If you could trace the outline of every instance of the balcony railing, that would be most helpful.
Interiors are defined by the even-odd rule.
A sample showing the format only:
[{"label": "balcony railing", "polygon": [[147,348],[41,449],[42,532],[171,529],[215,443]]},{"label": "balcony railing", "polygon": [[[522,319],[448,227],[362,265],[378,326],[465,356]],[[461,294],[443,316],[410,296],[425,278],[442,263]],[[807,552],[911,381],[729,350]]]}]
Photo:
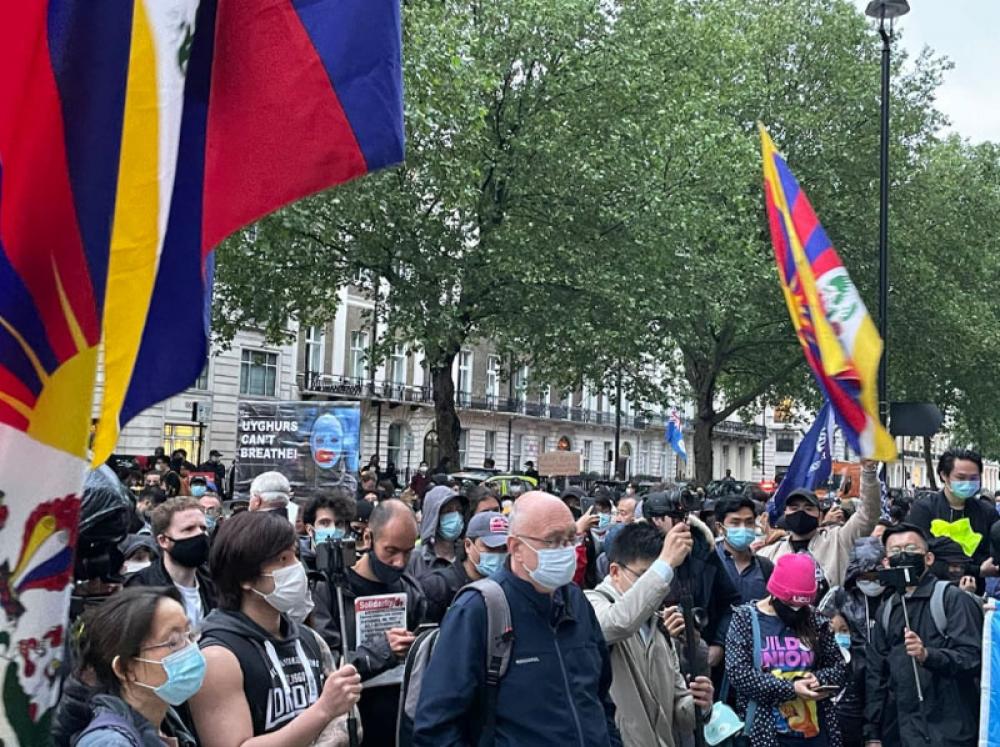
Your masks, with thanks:
[{"label": "balcony railing", "polygon": [[[433,392],[430,386],[414,386],[382,381],[316,373],[298,374],[299,389],[308,394],[320,394],[339,397],[427,405],[433,405]],[[482,396],[467,392],[455,391],[456,407],[467,410],[516,414],[559,421],[614,426],[616,418],[615,413],[546,403],[518,398],[499,397],[493,394]],[[715,434],[761,441],[767,434],[763,426],[735,421],[725,421],[715,426]],[[664,416],[650,413],[631,415],[621,413],[621,428],[635,430],[658,429],[666,425]]]}]

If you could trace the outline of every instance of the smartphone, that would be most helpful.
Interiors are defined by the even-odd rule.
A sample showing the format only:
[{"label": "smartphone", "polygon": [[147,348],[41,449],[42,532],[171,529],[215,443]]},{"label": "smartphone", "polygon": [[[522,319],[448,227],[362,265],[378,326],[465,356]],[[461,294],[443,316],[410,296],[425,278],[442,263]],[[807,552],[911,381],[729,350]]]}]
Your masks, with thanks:
[{"label": "smartphone", "polygon": [[813,689],[815,692],[825,694],[834,694],[840,691],[841,687],[834,685],[821,685]]},{"label": "smartphone", "polygon": [[581,511],[584,515],[589,510],[593,508],[595,504],[595,499],[591,497],[581,497]]}]

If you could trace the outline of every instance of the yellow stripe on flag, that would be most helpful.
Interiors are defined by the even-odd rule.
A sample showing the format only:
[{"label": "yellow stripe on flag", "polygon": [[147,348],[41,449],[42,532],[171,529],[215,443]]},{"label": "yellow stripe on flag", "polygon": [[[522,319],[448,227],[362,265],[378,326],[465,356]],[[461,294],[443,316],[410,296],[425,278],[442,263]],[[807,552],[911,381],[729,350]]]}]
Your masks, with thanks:
[{"label": "yellow stripe on flag", "polygon": [[155,281],[159,243],[159,127],[158,94],[154,39],[143,0],[135,0],[118,182],[111,240],[103,329],[105,383],[99,421],[93,447],[93,464],[100,464],[113,452],[119,433],[119,416],[135,365]]}]

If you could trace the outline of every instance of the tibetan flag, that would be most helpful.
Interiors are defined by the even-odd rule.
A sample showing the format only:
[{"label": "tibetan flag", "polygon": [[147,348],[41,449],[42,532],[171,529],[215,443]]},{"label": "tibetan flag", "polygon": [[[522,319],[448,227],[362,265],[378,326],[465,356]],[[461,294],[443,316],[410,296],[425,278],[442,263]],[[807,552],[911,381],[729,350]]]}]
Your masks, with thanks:
[{"label": "tibetan flag", "polygon": [[765,200],[779,278],[793,325],[807,360],[826,400],[830,402],[837,423],[852,449],[863,457],[883,461],[896,459],[895,444],[877,417],[877,374],[883,344],[861,298],[804,193],[764,128],[761,126]]},{"label": "tibetan flag", "polygon": [[[403,151],[400,9],[398,0],[125,0],[103,3],[86,0],[29,0],[0,6],[0,343],[0,675],[4,683],[0,744],[44,744],[59,683],[82,485],[89,463],[101,463],[113,449],[121,427],[141,410],[188,387],[203,369],[207,353],[214,247],[230,233],[286,203],[401,160]],[[102,399],[93,400],[100,369]],[[87,448],[95,420],[92,456]]]}]

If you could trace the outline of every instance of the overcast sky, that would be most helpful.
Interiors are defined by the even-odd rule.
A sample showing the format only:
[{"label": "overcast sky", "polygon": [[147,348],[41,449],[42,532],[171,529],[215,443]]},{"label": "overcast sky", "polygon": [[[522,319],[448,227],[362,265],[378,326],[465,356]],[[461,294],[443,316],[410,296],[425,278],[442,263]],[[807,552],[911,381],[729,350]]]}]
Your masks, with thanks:
[{"label": "overcast sky", "polygon": [[[910,0],[911,12],[897,21],[902,36],[899,42],[914,56],[926,45],[954,62],[954,68],[947,73],[939,92],[938,107],[951,119],[951,129],[974,142],[988,140],[1000,142],[1000,85],[995,84],[1000,72],[1000,0]],[[867,5],[869,0],[853,0],[862,11]]]}]

